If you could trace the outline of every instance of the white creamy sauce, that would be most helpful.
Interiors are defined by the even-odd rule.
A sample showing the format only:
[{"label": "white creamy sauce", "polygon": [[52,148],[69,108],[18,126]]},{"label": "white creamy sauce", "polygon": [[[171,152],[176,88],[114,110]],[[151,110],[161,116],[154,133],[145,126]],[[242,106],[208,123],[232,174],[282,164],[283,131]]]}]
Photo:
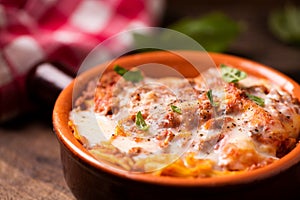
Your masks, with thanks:
[{"label": "white creamy sauce", "polygon": [[[75,126],[79,134],[87,139],[88,143],[88,147],[92,147],[98,144],[99,142],[109,140],[106,138],[108,138],[101,129],[98,123],[100,122],[96,119],[96,114],[94,113],[92,109],[86,110],[81,110],[75,109],[70,112],[70,118]],[[105,126],[102,127],[105,128]]]},{"label": "white creamy sauce", "polygon": [[[70,117],[79,133],[88,140],[88,149],[103,141],[109,141],[114,133],[116,132],[116,126],[124,120],[126,120],[130,114],[146,109],[149,111],[149,115],[145,122],[149,125],[149,129],[143,134],[137,134],[131,132],[129,136],[119,136],[112,140],[111,143],[120,150],[127,153],[132,147],[141,147],[152,154],[158,154],[166,152],[166,149],[158,146],[158,142],[155,138],[155,134],[167,128],[160,127],[160,123],[169,122],[164,117],[170,110],[170,105],[177,101],[184,101],[177,104],[182,110],[186,107],[197,106],[197,104],[192,102],[193,96],[188,93],[184,94],[173,85],[189,85],[184,79],[172,78],[168,78],[156,80],[158,79],[145,78],[141,84],[136,84],[133,88],[132,85],[124,87],[123,83],[116,87],[117,96],[114,97],[114,101],[119,110],[109,117],[94,112],[92,107],[88,110],[82,111],[74,109],[71,112]],[[167,152],[171,152],[180,156],[187,147],[187,143],[192,141],[190,135],[182,141],[181,138],[169,145]],[[133,120],[122,124],[123,128],[129,132],[132,128],[136,126]],[[138,105],[132,103],[133,101],[133,94],[135,94],[140,93],[140,100]],[[135,141],[134,137],[139,137],[144,139],[144,141]],[[172,128],[167,129],[178,135],[178,131]],[[190,101],[187,106],[186,101]]]}]

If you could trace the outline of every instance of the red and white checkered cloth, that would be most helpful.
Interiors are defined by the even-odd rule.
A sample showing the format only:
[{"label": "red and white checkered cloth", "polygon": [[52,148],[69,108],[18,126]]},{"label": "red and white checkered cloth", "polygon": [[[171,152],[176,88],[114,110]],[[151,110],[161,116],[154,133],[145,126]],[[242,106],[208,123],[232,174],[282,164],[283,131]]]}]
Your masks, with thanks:
[{"label": "red and white checkered cloth", "polygon": [[158,17],[161,13],[162,0],[0,0],[0,121],[2,121],[16,115],[28,107],[26,96],[25,81],[28,71],[37,63],[42,61],[51,60],[60,62],[75,68],[79,66],[87,54],[97,45],[102,41],[117,33],[131,28],[140,27],[152,26],[156,25]]}]

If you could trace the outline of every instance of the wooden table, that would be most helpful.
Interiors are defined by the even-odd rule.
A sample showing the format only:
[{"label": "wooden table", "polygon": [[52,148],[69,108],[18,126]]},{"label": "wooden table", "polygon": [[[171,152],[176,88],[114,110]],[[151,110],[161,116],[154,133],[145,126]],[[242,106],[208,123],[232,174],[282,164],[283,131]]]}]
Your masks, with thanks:
[{"label": "wooden table", "polygon": [[[50,200],[70,200],[74,199],[64,180],[60,158],[58,142],[52,128],[50,112],[40,112],[29,114],[0,127],[0,200],[14,200],[18,199],[27,200],[35,200],[39,199]],[[273,67],[285,73],[292,75],[296,80],[300,82],[300,49],[284,45],[271,36],[267,29],[265,22],[267,10],[266,10],[273,1],[268,0],[262,1],[249,1],[254,4],[247,4],[248,1],[242,1],[238,4],[233,1],[212,0],[208,2],[192,0],[168,0],[166,6],[166,11],[163,17],[163,24],[167,24],[180,17],[187,16],[193,16],[214,10],[220,10],[226,12],[235,19],[239,20],[241,19],[246,21],[248,25],[248,31],[242,35],[230,49],[231,52],[245,56]]]},{"label": "wooden table", "polygon": [[36,200],[40,199],[51,200],[70,200],[74,199],[65,182],[62,171],[62,166],[60,160],[59,145],[51,126],[50,120],[42,119],[30,115],[26,115],[27,120],[18,120],[11,124],[0,127],[0,200]]}]

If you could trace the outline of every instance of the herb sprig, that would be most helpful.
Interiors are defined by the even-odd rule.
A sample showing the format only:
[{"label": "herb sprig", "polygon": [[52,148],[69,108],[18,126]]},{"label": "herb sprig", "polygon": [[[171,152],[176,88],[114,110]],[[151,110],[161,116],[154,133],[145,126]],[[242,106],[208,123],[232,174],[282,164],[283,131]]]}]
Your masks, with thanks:
[{"label": "herb sprig", "polygon": [[140,82],[144,78],[141,71],[137,69],[135,70],[128,70],[118,65],[115,65],[114,67],[114,71],[118,74],[122,76],[125,80],[130,81],[134,83]]},{"label": "herb sprig", "polygon": [[300,47],[300,7],[289,3],[282,7],[282,8],[275,10],[271,12],[268,18],[268,23],[271,33],[281,41],[288,44],[294,45]]},{"label": "herb sprig", "polygon": [[174,105],[171,105],[171,107],[172,111],[178,113],[178,114],[182,114],[182,112],[180,108]]},{"label": "herb sprig", "polygon": [[[246,78],[247,77],[247,73],[241,70],[236,69],[228,66],[224,64],[221,64],[221,67],[222,79],[227,82],[232,83],[236,83]],[[258,105],[263,107],[265,104],[265,102],[263,98],[247,93],[246,94],[246,95],[249,99],[253,101]],[[211,92],[210,90],[207,94],[208,97],[211,102],[212,106],[214,102],[213,101]]]},{"label": "herb sprig", "polygon": [[220,67],[221,67],[222,79],[227,82],[232,83],[236,83],[240,81],[241,80],[245,79],[247,76],[247,74],[243,71],[239,70],[235,68],[230,67],[224,64],[221,64]]},{"label": "herb sprig", "polygon": [[237,22],[223,12],[212,12],[198,17],[188,18],[184,18],[170,25],[169,28],[178,31],[187,35],[191,37],[201,44],[206,50],[210,51],[221,52],[225,52],[229,47],[237,38],[244,30],[245,26],[243,25],[241,21]]},{"label": "herb sprig", "polygon": [[264,99],[254,95],[247,93],[246,92],[247,97],[253,101],[258,105],[263,107],[265,104],[265,103]]},{"label": "herb sprig", "polygon": [[216,102],[214,102],[213,98],[212,89],[209,89],[207,93],[206,94],[212,106],[215,107],[218,105]]},{"label": "herb sprig", "polygon": [[141,130],[145,131],[149,129],[149,124],[148,126],[144,119],[140,110],[136,115],[135,124],[136,122],[137,127]]}]

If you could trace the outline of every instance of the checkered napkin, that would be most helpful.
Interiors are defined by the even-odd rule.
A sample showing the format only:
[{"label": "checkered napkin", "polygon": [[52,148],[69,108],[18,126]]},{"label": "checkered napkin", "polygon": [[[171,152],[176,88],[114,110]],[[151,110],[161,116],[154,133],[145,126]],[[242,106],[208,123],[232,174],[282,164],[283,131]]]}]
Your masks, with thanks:
[{"label": "checkered napkin", "polygon": [[121,31],[138,27],[154,26],[157,22],[157,18],[160,14],[162,0],[0,0],[0,122],[17,115],[24,110],[28,109],[29,101],[26,97],[25,81],[28,71],[37,63],[48,60],[57,61],[73,68],[78,67],[86,56],[95,46],[111,36]]}]

